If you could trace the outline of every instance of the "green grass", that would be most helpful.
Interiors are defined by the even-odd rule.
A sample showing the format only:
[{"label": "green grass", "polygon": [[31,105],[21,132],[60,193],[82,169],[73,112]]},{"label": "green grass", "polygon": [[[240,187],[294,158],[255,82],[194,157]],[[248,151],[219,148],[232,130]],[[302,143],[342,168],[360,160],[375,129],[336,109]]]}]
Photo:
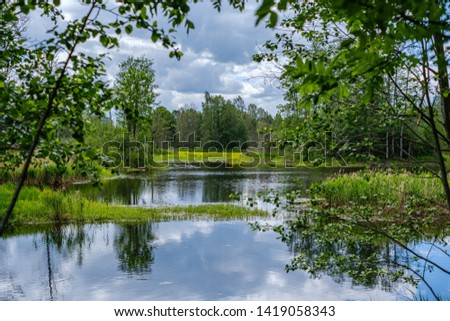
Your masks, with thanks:
[{"label": "green grass", "polygon": [[[89,179],[89,177],[69,167],[64,170],[63,172],[54,165],[50,164],[43,164],[45,165],[33,166],[29,168],[25,185],[46,185],[55,186],[75,182],[73,181],[85,180]],[[13,182],[19,179],[22,169],[18,168],[14,170],[4,169],[6,168],[0,168],[0,182]],[[100,166],[96,166],[100,177],[105,178],[114,176],[111,171]]]},{"label": "green grass", "polygon": [[442,185],[439,179],[428,174],[422,174],[418,175],[405,172],[401,173],[391,173],[380,171],[362,171],[354,173],[334,176],[319,184],[314,185],[311,190],[317,196],[323,198],[333,206],[342,206],[356,203],[385,206],[385,205],[401,207],[413,204],[422,205],[440,205],[445,206],[446,200]]},{"label": "green grass", "polygon": [[[239,219],[267,216],[267,212],[230,204],[217,204],[147,208],[124,206],[89,200],[76,193],[67,193],[55,191],[48,188],[41,190],[32,186],[25,186],[22,191],[13,213],[10,223],[15,225],[49,223],[82,222],[123,221],[132,221],[153,220],[157,221],[179,219],[185,219],[204,218],[216,220]],[[10,183],[0,185],[0,212],[4,212],[12,195],[14,186]]]}]

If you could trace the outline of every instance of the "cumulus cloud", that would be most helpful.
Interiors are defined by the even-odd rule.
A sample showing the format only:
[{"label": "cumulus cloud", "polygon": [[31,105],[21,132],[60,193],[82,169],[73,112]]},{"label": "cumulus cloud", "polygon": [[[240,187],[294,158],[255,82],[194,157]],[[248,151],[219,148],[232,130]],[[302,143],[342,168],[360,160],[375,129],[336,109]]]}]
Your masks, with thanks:
[{"label": "cumulus cloud", "polygon": [[[180,61],[168,57],[169,52],[158,43],[153,43],[148,32],[141,30],[135,30],[132,35],[121,35],[120,40],[120,48],[109,52],[109,58],[106,62],[108,77],[113,80],[118,71],[118,64],[129,56],[153,58],[156,75],[156,80],[159,90],[161,104],[172,110],[184,105],[194,104],[200,108],[206,90],[213,94],[219,94],[229,99],[241,96],[247,104],[253,103],[266,109],[271,113],[275,113],[275,106],[282,102],[282,93],[271,85],[266,76],[273,67],[251,62],[251,56],[258,51],[257,47],[273,36],[273,31],[266,29],[263,25],[255,26],[255,11],[258,4],[248,2],[245,10],[241,12],[224,4],[220,14],[213,9],[211,2],[205,1],[192,5],[189,17],[195,24],[195,29],[188,34],[182,28],[176,34],[177,44],[184,54]],[[30,39],[37,41],[46,37],[46,31],[52,27],[51,23],[40,17],[40,13],[34,12],[32,16],[28,33]],[[62,1],[60,8],[66,20],[76,19],[85,14],[87,7],[76,0]],[[106,50],[94,38],[79,49],[90,54],[104,53]],[[163,28],[168,29],[161,18],[157,18]],[[109,17],[105,14],[98,18],[106,21]]]}]

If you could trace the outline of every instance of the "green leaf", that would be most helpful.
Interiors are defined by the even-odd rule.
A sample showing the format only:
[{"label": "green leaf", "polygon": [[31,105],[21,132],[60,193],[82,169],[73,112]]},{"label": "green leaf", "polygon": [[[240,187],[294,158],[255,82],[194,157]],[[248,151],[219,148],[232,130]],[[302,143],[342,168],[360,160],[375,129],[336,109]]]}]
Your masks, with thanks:
[{"label": "green leaf", "polygon": [[88,150],[85,155],[87,158],[92,159],[96,158],[97,154],[94,150],[90,149],[92,150]]},{"label": "green leaf", "polygon": [[18,17],[11,11],[9,10],[4,13],[3,14],[3,18],[5,22],[18,21]]},{"label": "green leaf", "polygon": [[276,13],[272,11],[271,13],[270,11],[270,15],[269,26],[270,28],[274,28],[276,25],[278,20],[278,16],[277,13]]},{"label": "green leaf", "polygon": [[147,19],[147,13],[146,9],[147,10],[145,6],[143,6],[141,10],[140,15],[142,19]]},{"label": "green leaf", "polygon": [[125,27],[125,31],[127,34],[131,34],[133,32],[133,28],[132,25],[128,25]]},{"label": "green leaf", "polygon": [[349,47],[353,42],[354,44],[354,39],[346,39],[342,41],[340,45],[342,47],[340,48],[345,48]]},{"label": "green leaf", "polygon": [[108,46],[109,42],[109,38],[107,36],[103,35],[100,36],[100,41],[103,46],[106,47]]},{"label": "green leaf", "polygon": [[60,6],[61,2],[60,0],[53,0],[53,4],[56,6]]},{"label": "green leaf", "polygon": [[279,2],[278,5],[278,10],[283,11],[287,9],[287,2],[289,1],[285,0],[283,0]]},{"label": "green leaf", "polygon": [[22,5],[21,7],[20,5],[20,9],[23,14],[28,14],[30,11],[30,6],[26,5]]},{"label": "green leaf", "polygon": [[258,9],[256,12],[257,19],[256,24],[257,25],[271,12],[271,8],[275,3],[275,1],[273,0],[264,0],[262,4]]},{"label": "green leaf", "polygon": [[195,26],[193,22],[189,20],[186,20],[186,27],[189,29],[195,29]]}]

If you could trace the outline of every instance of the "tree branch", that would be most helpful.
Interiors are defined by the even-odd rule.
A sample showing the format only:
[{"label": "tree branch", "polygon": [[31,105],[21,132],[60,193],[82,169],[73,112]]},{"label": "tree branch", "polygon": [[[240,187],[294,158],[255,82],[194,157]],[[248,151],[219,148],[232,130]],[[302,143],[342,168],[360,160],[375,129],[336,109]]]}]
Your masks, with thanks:
[{"label": "tree branch", "polygon": [[[0,231],[0,236],[4,233],[16,203],[19,197],[20,192],[24,184],[27,177],[29,167],[31,163],[35,150],[38,145],[44,127],[53,110],[54,102],[61,85],[71,59],[80,40],[80,36],[78,36],[75,40],[59,76],[51,93],[44,113],[40,119],[31,145],[28,151],[24,165],[11,200],[1,222]],[[89,17],[92,13],[97,4],[97,0],[94,0],[88,13],[80,30],[80,35],[84,32]]]}]

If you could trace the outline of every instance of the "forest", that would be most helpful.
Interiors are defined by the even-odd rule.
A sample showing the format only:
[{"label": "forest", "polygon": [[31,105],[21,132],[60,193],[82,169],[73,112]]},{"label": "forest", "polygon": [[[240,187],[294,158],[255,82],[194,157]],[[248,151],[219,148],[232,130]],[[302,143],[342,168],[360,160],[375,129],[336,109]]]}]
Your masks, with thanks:
[{"label": "forest", "polygon": [[[153,160],[162,159],[160,155],[177,152],[181,149],[188,151],[219,152],[225,155],[234,151],[245,154],[252,150],[255,155],[268,154],[266,161],[281,156],[287,162],[295,162],[296,152],[304,157],[302,164],[319,165],[315,151],[327,148],[332,152],[339,153],[338,165],[373,163],[419,164],[432,162],[435,152],[423,143],[432,139],[431,128],[416,125],[417,119],[407,111],[393,84],[386,79],[387,86],[393,88],[382,88],[370,104],[348,109],[336,103],[319,104],[308,107],[292,89],[286,88],[285,103],[277,106],[277,114],[271,115],[263,108],[252,103],[247,104],[239,95],[232,100],[205,92],[201,106],[189,104],[171,110],[158,104],[158,87],[156,83],[154,61],[144,57],[130,57],[118,65],[120,70],[114,82],[111,99],[113,107],[99,111],[104,115],[84,114],[83,143],[93,152],[106,158],[99,164],[111,168],[152,168],[152,162],[143,160],[143,153]],[[60,142],[68,146],[76,141],[69,128],[61,128],[55,133]],[[432,107],[440,114],[440,103],[437,99]],[[16,141],[12,140],[5,150],[13,151]],[[18,126],[18,119],[10,119],[9,125]],[[264,59],[265,54],[258,54],[253,59]],[[320,165],[331,165],[329,161],[320,161]],[[392,115],[386,108],[395,109]]]}]

